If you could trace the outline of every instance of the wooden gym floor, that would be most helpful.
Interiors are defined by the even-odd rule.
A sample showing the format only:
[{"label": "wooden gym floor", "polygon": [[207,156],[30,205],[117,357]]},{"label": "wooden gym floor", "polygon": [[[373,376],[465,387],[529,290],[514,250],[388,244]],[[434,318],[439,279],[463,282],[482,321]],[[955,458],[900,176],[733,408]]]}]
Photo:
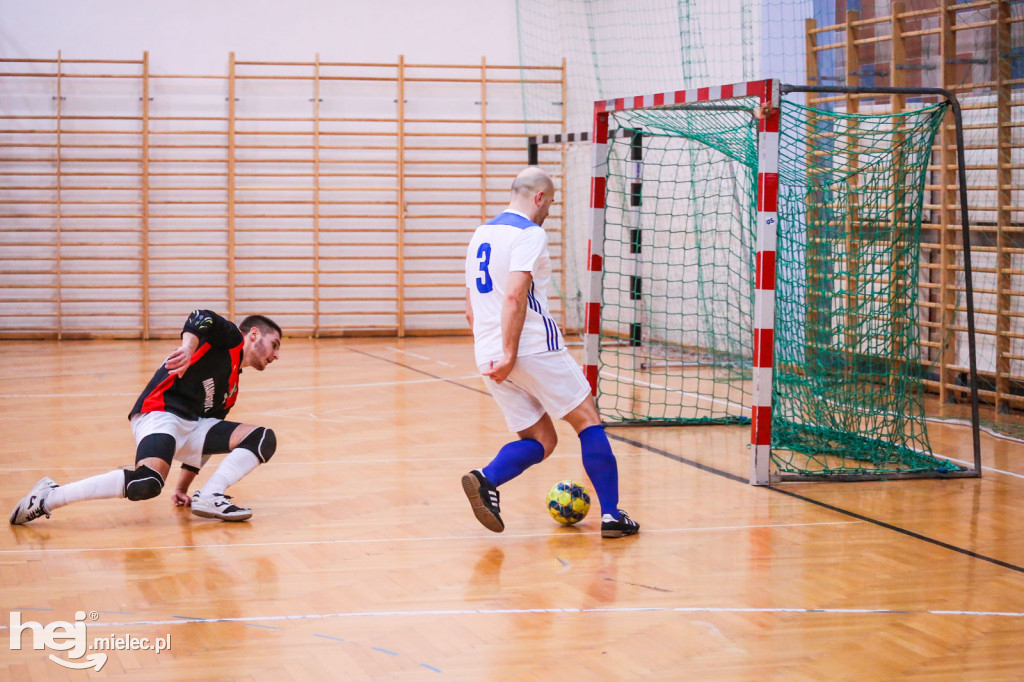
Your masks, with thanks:
[{"label": "wooden gym floor", "polygon": [[[583,478],[577,439],[564,424],[555,456],[501,488],[506,533],[494,535],[476,523],[458,483],[463,472],[485,464],[510,435],[475,372],[468,338],[284,340],[280,360],[263,373],[246,370],[232,419],[269,426],[278,433],[278,454],[229,491],[255,512],[251,522],[232,524],[198,518],[171,506],[167,492],[152,502],[94,501],[62,508],[51,518],[0,531],[0,678],[14,680],[657,679],[1020,679],[1024,662],[1024,445],[984,436],[984,478],[751,487],[747,478],[747,427],[610,428],[619,461],[622,505],[643,525],[639,537],[602,541],[596,507],[579,528],[560,528],[545,512],[545,491],[561,478]],[[63,483],[133,463],[134,446],[126,414],[156,366],[175,345],[168,341],[0,342],[0,498],[7,513],[43,474]],[[20,651],[9,646],[11,612],[44,625],[86,612],[89,643],[96,637],[171,638],[168,651],[111,651],[101,672],[64,669],[32,645],[32,631],[23,632]],[[967,429],[931,426],[932,445],[942,455],[971,459]]]}]

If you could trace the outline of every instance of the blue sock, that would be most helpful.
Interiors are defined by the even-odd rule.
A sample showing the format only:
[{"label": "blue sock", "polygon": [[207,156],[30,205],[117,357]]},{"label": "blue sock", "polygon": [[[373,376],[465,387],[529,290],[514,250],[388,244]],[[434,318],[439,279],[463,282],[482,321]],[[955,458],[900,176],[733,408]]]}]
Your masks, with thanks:
[{"label": "blue sock", "polygon": [[602,514],[609,514],[618,521],[620,517],[618,507],[618,480],[617,463],[603,426],[595,425],[585,429],[578,434],[581,444],[583,465],[587,474],[597,493],[600,503]]},{"label": "blue sock", "polygon": [[538,441],[531,439],[524,439],[505,444],[495,457],[482,471],[487,480],[496,487],[514,478],[531,466],[540,462],[544,459],[544,448]]}]

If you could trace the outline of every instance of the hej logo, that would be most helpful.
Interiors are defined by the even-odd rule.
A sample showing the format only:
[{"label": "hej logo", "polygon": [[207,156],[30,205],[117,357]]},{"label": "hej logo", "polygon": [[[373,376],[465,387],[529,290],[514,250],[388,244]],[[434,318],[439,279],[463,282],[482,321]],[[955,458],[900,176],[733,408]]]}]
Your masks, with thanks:
[{"label": "hej logo", "polygon": [[32,648],[37,650],[48,649],[59,651],[67,651],[68,661],[50,653],[49,658],[56,663],[65,667],[75,669],[95,668],[99,672],[109,658],[106,653],[91,653],[82,661],[73,660],[81,658],[88,648],[86,625],[84,621],[86,617],[85,611],[76,611],[75,622],[56,621],[44,626],[36,621],[21,621],[21,613],[13,610],[10,614],[10,650],[20,650],[22,646],[22,633],[26,630],[32,630]]}]

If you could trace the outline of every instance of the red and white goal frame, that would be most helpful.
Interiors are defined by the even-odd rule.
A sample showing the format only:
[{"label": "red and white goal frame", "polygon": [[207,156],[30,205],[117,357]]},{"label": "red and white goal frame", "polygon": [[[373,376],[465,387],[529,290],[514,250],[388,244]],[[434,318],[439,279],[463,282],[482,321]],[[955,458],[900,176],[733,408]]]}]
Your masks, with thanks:
[{"label": "red and white goal frame", "polygon": [[609,113],[634,109],[669,108],[690,103],[724,101],[739,98],[759,97],[762,116],[759,117],[755,288],[754,307],[753,375],[751,408],[751,444],[752,450],[750,482],[756,485],[768,485],[772,415],[772,385],[775,309],[775,277],[778,191],[780,82],[776,78],[714,87],[706,87],[595,102],[592,140],[593,148],[593,170],[591,186],[591,207],[592,219],[587,261],[588,277],[583,335],[584,351],[584,372],[595,396],[598,384],[604,242]]}]

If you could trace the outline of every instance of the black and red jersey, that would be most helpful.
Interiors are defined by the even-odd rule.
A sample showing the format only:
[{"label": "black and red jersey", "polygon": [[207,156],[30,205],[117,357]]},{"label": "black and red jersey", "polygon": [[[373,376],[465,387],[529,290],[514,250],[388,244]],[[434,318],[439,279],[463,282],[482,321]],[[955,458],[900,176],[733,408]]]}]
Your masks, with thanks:
[{"label": "black and red jersey", "polygon": [[195,420],[206,417],[224,419],[236,401],[243,354],[244,337],[240,330],[232,323],[209,310],[194,310],[183,327],[183,332],[190,332],[199,338],[199,345],[193,354],[189,366],[182,376],[172,376],[164,366],[160,366],[132,408],[129,418],[139,413],[165,411],[189,420]]}]

